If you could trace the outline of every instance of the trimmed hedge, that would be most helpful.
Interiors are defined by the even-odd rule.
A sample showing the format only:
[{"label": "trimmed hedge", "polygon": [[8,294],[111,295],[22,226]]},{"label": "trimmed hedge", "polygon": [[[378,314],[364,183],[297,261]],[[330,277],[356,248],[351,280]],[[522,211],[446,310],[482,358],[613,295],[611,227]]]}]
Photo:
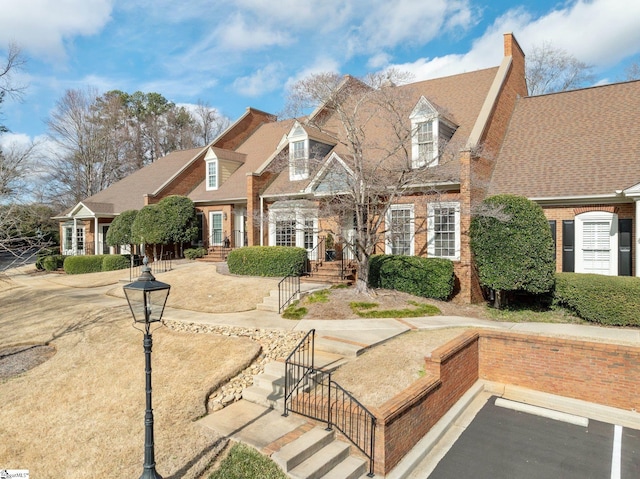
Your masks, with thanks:
[{"label": "trimmed hedge", "polygon": [[63,267],[64,261],[66,256],[58,254],[54,254],[56,255],[51,255],[43,257],[41,264],[42,268],[49,272],[56,271]]},{"label": "trimmed hedge", "polygon": [[230,273],[239,275],[262,276],[285,276],[289,274],[301,274],[304,270],[304,266],[307,259],[307,253],[304,248],[279,246],[253,246],[236,249],[231,251],[227,259],[227,263]]},{"label": "trimmed hedge", "polygon": [[68,274],[82,274],[102,271],[104,255],[84,255],[80,256],[68,256],[64,261],[64,271]]},{"label": "trimmed hedge", "polygon": [[55,247],[50,248],[44,248],[37,253],[36,258],[35,266],[37,270],[45,270],[44,264],[44,260],[48,257],[54,255],[59,255],[59,248]]},{"label": "trimmed hedge", "polygon": [[196,258],[200,258],[204,257],[207,251],[204,247],[200,247],[196,248],[193,248],[185,249],[183,253],[185,258],[192,260],[195,260]]},{"label": "trimmed hedge", "polygon": [[556,278],[554,304],[569,309],[583,319],[591,322],[615,326],[640,326],[640,278],[634,277],[622,277],[575,273],[557,273]]},{"label": "trimmed hedge", "polygon": [[454,269],[452,261],[440,258],[426,258],[413,256],[391,255],[374,255],[370,257],[369,278],[369,285],[373,287],[396,290],[427,298],[446,300],[450,298],[453,292],[454,284]]},{"label": "trimmed hedge", "polygon": [[131,263],[131,259],[130,255],[119,255],[116,254],[112,255],[105,255],[103,259],[102,266],[102,271],[111,271],[125,269],[130,267]]}]

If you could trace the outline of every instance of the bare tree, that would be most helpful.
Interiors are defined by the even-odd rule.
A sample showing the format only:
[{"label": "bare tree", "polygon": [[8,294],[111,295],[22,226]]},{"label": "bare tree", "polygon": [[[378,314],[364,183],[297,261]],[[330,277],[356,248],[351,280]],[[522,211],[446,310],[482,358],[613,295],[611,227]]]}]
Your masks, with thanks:
[{"label": "bare tree", "polygon": [[[337,156],[329,163],[325,162],[326,152],[321,151],[309,158],[309,172],[324,183],[323,196],[319,202],[319,217],[332,219],[325,223],[325,230],[340,238],[355,257],[357,268],[356,290],[360,292],[368,292],[369,257],[386,241],[393,238],[403,226],[388,214],[392,205],[409,195],[423,198],[430,193],[432,201],[438,197],[433,185],[440,181],[447,181],[455,176],[457,163],[453,160],[460,150],[443,136],[437,143],[439,149],[419,158],[425,161],[417,161],[412,152],[412,137],[417,133],[408,118],[420,96],[409,86],[395,86],[407,82],[408,75],[395,71],[378,74],[372,74],[361,80],[330,73],[316,74],[294,83],[289,94],[287,111],[294,114],[321,105],[307,119],[304,126],[332,140]],[[416,214],[415,234],[426,227]],[[437,112],[441,118],[446,118],[448,112],[441,110]],[[349,234],[345,236],[345,226],[348,226]]]},{"label": "bare tree", "polygon": [[564,50],[554,46],[550,42],[545,42],[540,46],[535,46],[526,58],[526,78],[530,96],[577,89],[595,80],[592,71],[593,67],[579,60]]},{"label": "bare tree", "polygon": [[636,62],[635,62],[631,64],[625,69],[625,81],[629,81],[636,80],[640,79],[640,65]]},{"label": "bare tree", "polygon": [[26,180],[34,171],[29,161],[33,158],[36,148],[36,143],[32,142],[26,145],[21,145],[17,143],[10,144],[0,151],[0,198],[7,200],[15,199],[19,196],[27,193],[29,189],[29,185]]},{"label": "bare tree", "polygon": [[215,108],[211,108],[209,104],[199,100],[193,114],[194,115],[197,127],[198,143],[202,145],[202,146],[207,145],[212,141],[223,131],[229,126],[230,122],[228,118],[222,115]]}]

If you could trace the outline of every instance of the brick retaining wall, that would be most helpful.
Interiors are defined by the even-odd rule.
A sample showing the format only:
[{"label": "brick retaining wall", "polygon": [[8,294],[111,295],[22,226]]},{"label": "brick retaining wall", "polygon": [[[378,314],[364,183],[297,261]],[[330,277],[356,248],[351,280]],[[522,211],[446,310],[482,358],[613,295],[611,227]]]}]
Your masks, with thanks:
[{"label": "brick retaining wall", "polygon": [[640,347],[599,343],[587,341],[547,337],[541,335],[485,330],[467,331],[431,353],[426,359],[427,375],[374,411],[377,417],[375,467],[376,473],[384,475],[390,471],[478,379],[518,386],[553,394],[582,400],[627,410],[640,410]]}]

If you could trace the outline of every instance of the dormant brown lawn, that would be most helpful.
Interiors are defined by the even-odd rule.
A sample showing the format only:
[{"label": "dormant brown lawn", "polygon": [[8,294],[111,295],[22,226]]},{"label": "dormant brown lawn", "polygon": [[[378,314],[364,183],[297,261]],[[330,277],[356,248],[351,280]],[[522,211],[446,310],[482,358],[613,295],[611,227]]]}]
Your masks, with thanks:
[{"label": "dormant brown lawn", "polygon": [[[104,309],[58,295],[54,292],[43,293],[5,278],[0,283],[0,349],[17,344],[51,343],[58,351],[51,359],[22,375],[0,383],[0,464],[2,468],[28,469],[34,478],[137,477],[142,473],[144,436],[144,358],[141,332],[133,330],[131,316],[124,300],[121,307]],[[213,388],[248,365],[258,352],[258,345],[250,340],[203,334],[178,333],[163,327],[153,333],[153,397],[157,470],[165,477],[190,477],[195,463],[206,460],[218,438],[194,424],[194,420],[205,414],[205,399]],[[158,277],[172,285],[173,301],[181,302],[181,289],[189,297],[187,285],[175,286],[182,280],[177,272],[171,277]],[[80,280],[85,285],[101,285],[98,275],[104,275],[102,284],[117,281],[121,273],[97,273]],[[207,275],[215,269],[197,269],[200,278],[207,282]],[[80,279],[58,276],[50,279],[60,282],[72,282]],[[232,289],[233,278],[226,277],[226,285]],[[255,291],[256,295],[267,295],[266,291]]]}]

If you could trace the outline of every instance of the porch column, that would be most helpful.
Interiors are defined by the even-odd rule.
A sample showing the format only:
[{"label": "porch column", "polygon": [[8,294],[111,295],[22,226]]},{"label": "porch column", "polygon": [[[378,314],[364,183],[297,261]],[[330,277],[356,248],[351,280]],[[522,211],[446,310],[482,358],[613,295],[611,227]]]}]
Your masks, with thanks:
[{"label": "porch column", "polygon": [[102,253],[101,249],[99,252],[99,232],[98,228],[99,228],[98,218],[97,215],[94,219],[94,256]]},{"label": "porch column", "polygon": [[74,216],[73,222],[72,243],[72,250],[73,256],[77,256],[77,220]]},{"label": "porch column", "polygon": [[635,236],[634,249],[633,247],[632,252],[635,256],[635,275],[636,277],[640,276],[640,255],[638,250],[640,249],[640,198],[634,198],[635,204],[635,216],[634,220]]}]

